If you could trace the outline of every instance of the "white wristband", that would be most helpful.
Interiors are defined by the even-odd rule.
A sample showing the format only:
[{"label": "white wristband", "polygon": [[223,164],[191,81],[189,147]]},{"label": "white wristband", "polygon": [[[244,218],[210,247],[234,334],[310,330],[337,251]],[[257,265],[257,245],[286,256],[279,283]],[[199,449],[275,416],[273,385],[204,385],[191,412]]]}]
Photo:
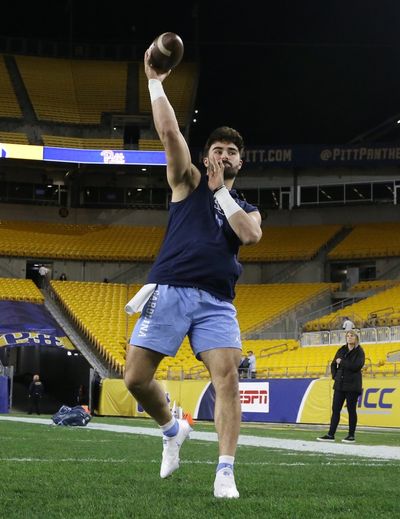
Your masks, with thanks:
[{"label": "white wristband", "polygon": [[241,210],[241,208],[235,201],[231,196],[228,189],[224,186],[217,190],[214,194],[215,199],[217,200],[220,207],[223,211],[228,220],[232,215]]},{"label": "white wristband", "polygon": [[161,81],[157,79],[149,79],[148,82],[148,87],[150,95],[151,101],[152,103],[157,99],[161,97],[166,97]]}]

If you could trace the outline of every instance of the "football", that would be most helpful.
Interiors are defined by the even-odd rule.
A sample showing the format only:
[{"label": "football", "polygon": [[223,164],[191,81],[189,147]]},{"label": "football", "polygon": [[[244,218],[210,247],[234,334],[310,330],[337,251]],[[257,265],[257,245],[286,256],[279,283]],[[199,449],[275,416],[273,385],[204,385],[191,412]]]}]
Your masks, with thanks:
[{"label": "football", "polygon": [[150,55],[149,62],[153,68],[160,72],[166,72],[178,65],[182,59],[184,51],[184,47],[182,39],[176,34],[172,32],[165,32],[156,38],[151,45],[149,49]]}]

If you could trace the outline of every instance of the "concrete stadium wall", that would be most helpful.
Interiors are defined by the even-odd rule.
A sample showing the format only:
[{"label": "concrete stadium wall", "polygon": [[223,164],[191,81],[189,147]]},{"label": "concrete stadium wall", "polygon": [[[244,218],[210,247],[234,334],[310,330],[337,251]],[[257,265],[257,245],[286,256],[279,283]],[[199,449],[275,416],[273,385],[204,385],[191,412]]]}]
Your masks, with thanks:
[{"label": "concrete stadium wall", "polygon": [[[31,206],[19,204],[0,204],[0,219],[11,220],[43,221],[56,223],[85,224],[130,225],[161,226],[167,225],[168,211],[121,209],[100,209],[74,208],[70,209],[68,217],[60,218],[57,207],[41,206]],[[380,205],[350,206],[315,208],[299,208],[291,210],[272,210],[268,212],[268,216],[262,225],[283,226],[313,225],[328,224],[337,224],[350,225],[359,223],[382,222],[397,222],[399,215],[399,205],[381,204]]]}]

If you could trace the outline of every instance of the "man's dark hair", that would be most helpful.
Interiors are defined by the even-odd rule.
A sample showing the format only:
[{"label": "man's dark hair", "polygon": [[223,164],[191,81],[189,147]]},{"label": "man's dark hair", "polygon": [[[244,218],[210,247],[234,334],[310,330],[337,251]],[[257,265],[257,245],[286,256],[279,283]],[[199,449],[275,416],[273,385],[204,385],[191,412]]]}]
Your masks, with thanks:
[{"label": "man's dark hair", "polygon": [[242,137],[238,131],[232,128],[225,126],[216,129],[210,134],[204,147],[203,154],[205,158],[208,154],[209,150],[213,143],[218,142],[231,142],[237,146],[239,150],[240,155],[242,155],[244,148],[244,142]]}]

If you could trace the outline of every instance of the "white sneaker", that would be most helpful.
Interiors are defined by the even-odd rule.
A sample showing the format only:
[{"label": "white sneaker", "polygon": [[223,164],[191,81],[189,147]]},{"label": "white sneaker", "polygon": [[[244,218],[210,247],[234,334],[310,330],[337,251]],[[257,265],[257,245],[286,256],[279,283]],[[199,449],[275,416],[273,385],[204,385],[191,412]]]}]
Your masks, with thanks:
[{"label": "white sneaker", "polygon": [[181,446],[192,430],[189,424],[186,420],[177,420],[179,424],[179,430],[176,436],[169,438],[163,435],[163,446],[162,461],[160,471],[160,478],[166,478],[179,468],[179,453]]},{"label": "white sneaker", "polygon": [[214,497],[219,498],[239,498],[239,493],[236,487],[234,476],[232,469],[228,468],[221,468],[216,474],[214,485]]}]

